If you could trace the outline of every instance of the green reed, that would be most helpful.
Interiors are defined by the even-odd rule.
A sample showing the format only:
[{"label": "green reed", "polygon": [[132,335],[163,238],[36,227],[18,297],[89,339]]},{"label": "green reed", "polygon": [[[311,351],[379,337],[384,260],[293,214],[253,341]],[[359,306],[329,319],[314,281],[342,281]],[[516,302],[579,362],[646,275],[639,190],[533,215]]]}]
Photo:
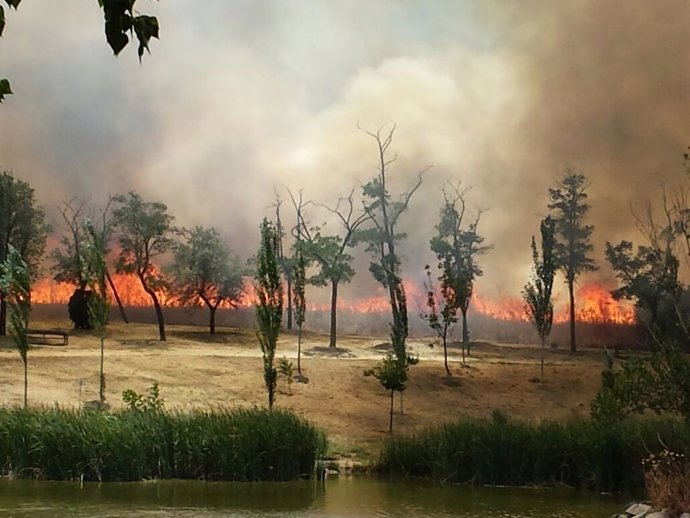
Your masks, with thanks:
[{"label": "green reed", "polygon": [[325,441],[323,434],[308,422],[289,411],[254,408],[229,410],[221,408],[187,411],[123,411],[111,413],[54,408],[34,409],[0,408],[0,470],[4,475],[60,480],[75,480],[123,481],[163,478],[251,481],[258,480],[288,480],[312,476],[316,459],[324,451]]}]

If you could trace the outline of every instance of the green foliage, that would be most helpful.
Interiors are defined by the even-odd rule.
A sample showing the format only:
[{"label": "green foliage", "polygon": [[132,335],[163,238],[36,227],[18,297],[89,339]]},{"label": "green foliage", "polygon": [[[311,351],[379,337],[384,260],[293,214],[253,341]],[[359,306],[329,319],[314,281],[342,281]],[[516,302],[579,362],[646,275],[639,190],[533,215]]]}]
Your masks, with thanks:
[{"label": "green foliage", "polygon": [[586,192],[588,184],[585,176],[571,169],[567,169],[554,188],[549,188],[549,202],[548,207],[551,212],[555,227],[556,240],[554,246],[554,257],[556,264],[564,273],[569,292],[570,332],[570,344],[572,353],[576,353],[575,312],[574,282],[581,273],[595,271],[597,268],[589,255],[592,251],[591,236],[594,227],[583,223],[591,205],[586,202],[588,196]]},{"label": "green foliage", "polygon": [[[0,103],[2,103],[6,95],[10,95],[13,94],[9,81],[10,80],[4,79],[0,79]],[[4,22],[1,24],[4,25]]]},{"label": "green foliage", "polygon": [[155,412],[163,410],[164,406],[164,401],[160,396],[160,391],[158,382],[154,382],[148,390],[148,394],[145,395],[138,393],[132,389],[125,389],[122,393],[122,400],[128,409],[132,411]]},{"label": "green foliage", "polygon": [[533,267],[530,281],[525,285],[522,294],[525,305],[525,311],[534,326],[541,341],[541,379],[543,383],[544,357],[544,351],[545,343],[551,331],[553,320],[553,306],[552,293],[553,283],[557,267],[554,256],[555,238],[555,229],[553,220],[549,216],[542,221],[540,226],[541,234],[541,256],[533,235],[531,243]]},{"label": "green foliage", "polygon": [[147,479],[187,479],[248,481],[267,480],[275,481],[292,480],[312,475],[316,459],[325,449],[324,435],[308,422],[288,411],[269,411],[255,408],[230,410],[221,408],[186,411],[123,411],[111,413],[56,408],[31,410],[0,408],[0,474],[16,477],[56,480],[117,481],[139,481]]},{"label": "green foliage", "polygon": [[158,321],[160,341],[166,341],[163,316],[156,290],[167,289],[167,283],[160,271],[153,263],[153,259],[167,252],[172,245],[171,233],[173,216],[168,215],[166,205],[159,202],[146,202],[135,191],[131,191],[125,196],[121,195],[113,197],[113,201],[119,204],[113,211],[115,226],[119,231],[120,252],[116,262],[116,271],[124,273],[136,274],[143,288],[152,299]]},{"label": "green foliage", "polygon": [[289,393],[291,393],[291,386],[294,381],[294,367],[293,363],[288,360],[284,355],[279,361],[277,369],[278,373],[284,378],[288,386]]},{"label": "green foliage", "polygon": [[622,241],[616,245],[606,242],[605,252],[607,260],[614,271],[619,282],[619,287],[611,293],[617,299],[635,300],[637,306],[650,312],[650,327],[656,326],[659,311],[659,307],[665,297],[675,297],[682,288],[678,279],[678,274],[680,263],[670,247],[663,249],[657,249],[651,246],[638,246],[636,251],[633,255],[633,244],[628,241]]},{"label": "green foliage", "polygon": [[481,210],[470,223],[466,225],[466,204],[465,199],[468,189],[461,190],[459,183],[455,185],[448,183],[444,191],[444,204],[440,211],[439,222],[436,227],[438,233],[430,241],[430,248],[437,258],[440,284],[440,300],[436,302],[436,296],[431,283],[431,276],[428,270],[427,299],[429,313],[422,315],[443,341],[446,369],[448,373],[446,342],[447,332],[457,321],[458,309],[463,315],[463,361],[466,349],[469,353],[469,333],[467,327],[466,316],[472,296],[475,278],[484,274],[477,261],[477,257],[487,252],[491,247],[483,244],[484,238],[478,234],[477,230],[481,215]]},{"label": "green foliage", "polygon": [[274,363],[275,353],[282,319],[283,301],[283,289],[278,268],[278,235],[274,225],[265,218],[260,226],[261,240],[256,259],[255,288],[257,299],[256,307],[257,335],[262,351],[264,368],[264,380],[267,388],[269,410],[274,406],[277,373]]},{"label": "green foliage", "polygon": [[32,281],[38,277],[41,257],[44,251],[47,235],[50,231],[50,227],[45,222],[45,213],[41,208],[37,207],[33,188],[26,182],[14,178],[11,172],[5,171],[0,174],[0,262],[5,261],[8,256],[9,244],[17,250],[26,264]]},{"label": "green foliage", "polygon": [[644,487],[642,461],[650,451],[657,452],[662,448],[661,443],[686,454],[690,452],[690,429],[687,424],[676,420],[642,420],[628,422],[626,426],[610,430],[589,420],[525,422],[494,417],[490,420],[465,419],[419,432],[412,436],[394,436],[388,439],[382,452],[379,470],[387,475],[425,477],[450,483],[464,483],[500,485],[565,485],[602,491],[638,491]]},{"label": "green foliage", "polygon": [[197,226],[190,230],[183,229],[180,233],[185,238],[185,242],[177,243],[174,247],[174,262],[169,270],[173,280],[174,291],[182,304],[203,303],[211,311],[210,328],[211,335],[215,332],[215,324],[214,315],[217,308],[222,304],[236,305],[244,291],[243,276],[248,273],[237,257],[231,257],[230,253],[216,229]]},{"label": "green foliage", "polygon": [[27,371],[29,346],[27,335],[31,308],[30,291],[30,278],[28,266],[19,253],[12,245],[8,245],[7,257],[0,265],[2,272],[0,279],[0,286],[10,309],[10,326],[13,338],[22,360],[24,371],[24,405],[26,408],[28,401],[28,382]]},{"label": "green foliage", "polygon": [[591,412],[593,417],[605,423],[621,419],[633,413],[640,413],[649,410],[659,413],[668,413],[680,416],[690,423],[690,360],[673,341],[659,341],[656,349],[649,358],[634,357],[622,362],[620,370],[614,370],[612,360],[607,357],[607,364],[602,377],[602,387],[592,403]]},{"label": "green foliage", "polygon": [[293,270],[293,288],[294,292],[295,320],[300,330],[306,318],[306,298],[305,294],[306,282],[306,261],[302,246],[302,241],[296,246]]},{"label": "green foliage", "polygon": [[87,283],[90,289],[90,295],[88,299],[88,310],[89,324],[99,338],[100,344],[99,396],[102,404],[105,400],[104,347],[107,326],[110,314],[110,305],[107,292],[107,269],[105,256],[107,252],[107,244],[104,240],[104,235],[97,232],[89,220],[83,223],[88,240],[83,245],[87,270],[85,275]]},{"label": "green foliage", "polygon": [[108,43],[116,56],[128,44],[129,40],[127,33],[134,31],[139,42],[138,54],[140,61],[144,51],[148,51],[148,44],[152,37],[158,39],[159,35],[159,24],[157,18],[145,15],[134,16],[134,5],[137,0],[98,0],[99,4],[103,9],[105,20],[105,35]]},{"label": "green foliage", "polygon": [[548,206],[552,213],[557,239],[555,245],[555,259],[558,265],[564,272],[567,279],[574,279],[581,273],[593,271],[597,269],[592,258],[587,255],[594,250],[590,240],[594,226],[585,225],[584,220],[591,206],[586,201],[588,197],[586,190],[588,186],[586,176],[568,168],[555,188],[549,188],[549,196],[550,200]]}]

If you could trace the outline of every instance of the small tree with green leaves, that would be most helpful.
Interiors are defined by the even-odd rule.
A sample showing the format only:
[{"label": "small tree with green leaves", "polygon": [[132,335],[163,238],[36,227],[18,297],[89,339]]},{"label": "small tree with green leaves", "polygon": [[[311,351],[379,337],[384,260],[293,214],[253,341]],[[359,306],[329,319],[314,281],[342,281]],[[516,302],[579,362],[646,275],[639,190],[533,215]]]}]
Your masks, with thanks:
[{"label": "small tree with green leaves", "polygon": [[574,284],[580,274],[597,270],[593,260],[588,254],[592,252],[591,235],[594,227],[585,223],[585,218],[591,206],[586,201],[588,196],[586,192],[589,185],[585,175],[578,173],[571,169],[567,169],[554,188],[549,188],[549,207],[555,226],[556,239],[555,246],[555,257],[559,268],[563,270],[568,288],[569,296],[570,343],[572,353],[576,353],[575,308]]},{"label": "small tree with green leaves", "polygon": [[462,344],[463,364],[465,360],[465,353],[470,354],[470,343],[467,316],[473,293],[475,278],[484,274],[477,261],[477,257],[487,252],[491,247],[483,244],[484,239],[477,231],[480,219],[483,212],[479,209],[471,221],[467,224],[466,204],[465,197],[470,188],[461,189],[459,182],[455,184],[448,182],[443,189],[444,204],[440,212],[436,235],[430,241],[430,246],[438,260],[438,267],[441,272],[441,292],[445,300],[444,307],[450,312],[447,316],[450,324],[459,310],[462,316]]},{"label": "small tree with green leaves", "polygon": [[202,303],[209,309],[209,334],[215,335],[215,319],[217,310],[223,303],[235,308],[244,290],[243,276],[247,272],[237,257],[232,257],[216,229],[197,226],[190,230],[183,229],[181,233],[185,241],[174,245],[174,261],[169,270],[173,279],[174,290],[182,304],[195,303]]},{"label": "small tree with green leaves", "polygon": [[525,305],[526,314],[534,326],[541,341],[540,370],[540,380],[543,384],[544,376],[544,364],[545,344],[551,331],[553,319],[553,308],[552,291],[554,278],[557,268],[554,255],[555,239],[555,229],[553,220],[547,216],[540,224],[541,238],[541,256],[533,235],[531,245],[533,263],[531,279],[525,286],[522,294]]},{"label": "small tree with green leaves", "polygon": [[297,371],[299,376],[302,376],[301,365],[301,354],[302,328],[305,320],[306,312],[306,298],[305,294],[306,280],[306,261],[299,242],[295,248],[295,253],[293,275],[293,285],[294,295],[293,299],[294,307],[295,319],[298,329]]},{"label": "small tree with green leaves", "polygon": [[[444,356],[444,366],[448,375],[452,375],[448,365],[447,344],[449,332],[452,327],[458,320],[459,302],[452,287],[452,282],[448,275],[451,273],[451,268],[442,266],[442,272],[438,279],[441,283],[439,291],[436,288],[432,279],[431,269],[428,264],[425,268],[427,279],[424,283],[424,287],[427,295],[426,302],[428,312],[420,314],[422,317],[436,333],[443,346]],[[463,361],[464,359],[464,348],[463,350]]]},{"label": "small tree with green leaves", "polygon": [[99,234],[88,219],[84,224],[88,238],[85,244],[86,264],[88,268],[86,276],[90,292],[88,299],[88,305],[89,323],[100,342],[99,398],[101,404],[105,403],[105,392],[106,384],[104,370],[104,346],[110,313],[110,305],[107,293],[107,268],[105,260],[107,245],[103,240],[103,234]]},{"label": "small tree with green leaves", "polygon": [[260,227],[261,240],[256,259],[256,269],[254,286],[257,299],[256,305],[257,335],[262,351],[264,370],[264,379],[268,394],[268,405],[271,410],[275,399],[277,372],[274,363],[276,348],[281,324],[283,308],[283,289],[278,267],[278,236],[275,226],[265,218]]},{"label": "small tree with green leaves", "polygon": [[28,327],[31,308],[30,291],[30,279],[29,268],[18,250],[9,244],[6,260],[2,263],[2,274],[0,282],[10,310],[10,317],[9,322],[12,335],[23,363],[24,383],[24,396],[23,403],[26,408],[28,404]]},{"label": "small tree with green leaves", "polygon": [[403,363],[397,356],[388,353],[376,367],[364,371],[364,376],[374,376],[384,388],[390,392],[389,431],[392,434],[393,426],[394,394],[397,390],[401,395],[406,388],[408,376],[408,365],[417,363],[417,358],[408,357]]}]

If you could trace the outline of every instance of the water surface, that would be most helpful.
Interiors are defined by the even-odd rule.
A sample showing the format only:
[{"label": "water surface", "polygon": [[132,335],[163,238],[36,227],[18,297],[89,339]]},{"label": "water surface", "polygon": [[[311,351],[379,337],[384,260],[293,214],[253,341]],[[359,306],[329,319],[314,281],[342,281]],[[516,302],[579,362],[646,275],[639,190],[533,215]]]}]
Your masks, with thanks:
[{"label": "water surface", "polygon": [[627,499],[561,489],[483,488],[443,485],[418,481],[390,481],[362,477],[336,479],[321,483],[310,481],[283,483],[242,483],[183,481],[159,481],[128,483],[80,483],[0,480],[0,517],[35,518],[60,516],[81,517],[173,518],[268,517],[411,517],[434,518],[443,517],[482,518],[586,518],[607,517],[625,507]]}]

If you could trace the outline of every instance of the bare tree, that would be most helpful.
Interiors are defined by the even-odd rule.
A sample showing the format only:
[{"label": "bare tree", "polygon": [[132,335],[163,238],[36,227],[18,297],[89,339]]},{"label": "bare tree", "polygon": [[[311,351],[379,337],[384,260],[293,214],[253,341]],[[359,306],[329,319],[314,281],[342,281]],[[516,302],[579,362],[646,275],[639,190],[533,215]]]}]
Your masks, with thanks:
[{"label": "bare tree", "polygon": [[314,262],[318,265],[319,270],[317,274],[309,278],[309,282],[322,287],[330,283],[331,289],[330,320],[330,336],[329,347],[336,347],[337,339],[337,311],[338,289],[341,283],[350,282],[355,275],[355,271],[351,265],[353,258],[347,251],[357,243],[358,230],[362,224],[368,220],[369,216],[365,210],[355,210],[354,189],[348,196],[339,198],[334,208],[320,204],[313,204],[324,209],[333,215],[340,225],[340,233],[326,234],[323,227],[315,226],[309,226],[304,217],[304,207],[313,203],[303,202],[301,192],[298,200],[290,194],[298,217],[296,234],[301,243],[302,250],[307,261]]}]

